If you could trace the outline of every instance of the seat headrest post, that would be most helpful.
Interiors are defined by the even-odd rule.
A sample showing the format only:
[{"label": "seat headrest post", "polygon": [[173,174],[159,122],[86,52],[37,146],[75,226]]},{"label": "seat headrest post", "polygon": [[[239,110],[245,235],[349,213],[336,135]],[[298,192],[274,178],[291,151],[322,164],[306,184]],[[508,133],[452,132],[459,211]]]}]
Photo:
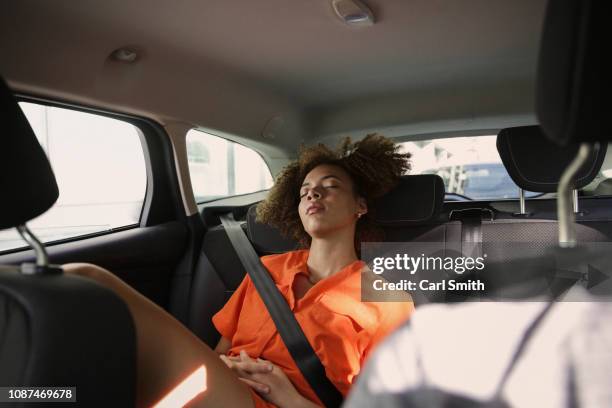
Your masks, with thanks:
[{"label": "seat headrest post", "polygon": [[521,215],[525,215],[526,213],[525,193],[525,190],[521,188],[519,188],[519,214]]},{"label": "seat headrest post", "polygon": [[44,268],[49,265],[47,253],[44,246],[38,239],[29,229],[24,223],[23,225],[17,226],[17,230],[21,236],[33,249],[36,255],[36,266]]},{"label": "seat headrest post", "polygon": [[594,147],[588,143],[581,143],[577,155],[566,169],[561,176],[558,186],[557,195],[557,210],[559,221],[559,246],[565,248],[571,248],[576,246],[575,229],[575,215],[572,207],[569,206],[572,200],[571,196],[573,188],[573,181],[576,174],[580,168],[589,156]]}]

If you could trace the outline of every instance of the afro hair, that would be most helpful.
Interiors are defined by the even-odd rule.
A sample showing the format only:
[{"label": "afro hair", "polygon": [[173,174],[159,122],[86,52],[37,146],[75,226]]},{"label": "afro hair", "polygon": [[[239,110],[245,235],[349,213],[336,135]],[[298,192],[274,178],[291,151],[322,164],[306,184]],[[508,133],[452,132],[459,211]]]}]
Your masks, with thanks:
[{"label": "afro hair", "polygon": [[257,208],[257,221],[275,226],[285,236],[297,240],[302,248],[310,247],[311,238],[304,229],[298,211],[300,186],[308,173],[317,166],[327,164],[339,166],[347,172],[352,180],[354,193],[366,200],[369,212],[358,220],[355,235],[355,248],[359,255],[361,242],[382,240],[382,231],[372,223],[373,213],[372,202],[392,189],[398,182],[400,176],[410,170],[410,153],[399,153],[400,147],[390,139],[378,134],[369,134],[360,141],[353,143],[349,137],[345,137],[337,149],[333,150],[322,144],[309,147],[301,146],[297,160],[286,166],[279,174],[267,197]]}]

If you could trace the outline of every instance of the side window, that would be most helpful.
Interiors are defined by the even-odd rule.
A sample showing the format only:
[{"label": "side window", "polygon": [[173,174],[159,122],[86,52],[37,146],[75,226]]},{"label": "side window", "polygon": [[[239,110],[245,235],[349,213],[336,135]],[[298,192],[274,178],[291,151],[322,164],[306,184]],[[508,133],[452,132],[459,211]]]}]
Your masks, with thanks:
[{"label": "side window", "polygon": [[199,203],[224,197],[250,193],[270,188],[274,182],[268,167],[260,155],[253,150],[237,143],[200,131],[193,129],[188,132],[186,142],[189,168],[192,186],[196,201]]},{"label": "side window", "polygon": [[[45,243],[138,224],[146,192],[146,169],[139,129],[128,123],[99,115],[23,102],[19,103],[49,159],[59,187],[59,198],[50,210],[28,223],[31,230]],[[22,247],[26,244],[14,230],[0,231],[0,251]]]}]

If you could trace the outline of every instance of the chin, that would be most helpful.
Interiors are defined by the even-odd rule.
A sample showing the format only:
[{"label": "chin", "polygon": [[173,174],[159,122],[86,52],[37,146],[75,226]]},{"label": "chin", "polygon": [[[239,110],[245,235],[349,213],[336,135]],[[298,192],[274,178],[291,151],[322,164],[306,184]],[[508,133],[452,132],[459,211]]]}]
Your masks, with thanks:
[{"label": "chin", "polygon": [[306,229],[306,231],[311,237],[312,238],[323,238],[329,235],[335,229],[325,226],[321,225],[317,225],[317,226]]},{"label": "chin", "polygon": [[343,226],[321,226],[316,228],[312,228],[305,231],[312,237],[310,238],[315,238],[320,239],[328,237],[335,235],[343,230]]}]

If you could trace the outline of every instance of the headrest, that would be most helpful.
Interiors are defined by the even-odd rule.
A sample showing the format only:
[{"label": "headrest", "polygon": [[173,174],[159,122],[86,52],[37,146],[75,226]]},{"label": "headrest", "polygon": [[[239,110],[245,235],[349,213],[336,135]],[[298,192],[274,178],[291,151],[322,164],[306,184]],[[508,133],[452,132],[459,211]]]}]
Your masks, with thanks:
[{"label": "headrest", "polygon": [[297,249],[297,242],[293,240],[286,238],[275,228],[267,224],[256,222],[256,208],[257,204],[253,204],[248,210],[247,215],[247,234],[251,242],[258,253],[272,254],[275,253],[283,253]]},{"label": "headrest", "polygon": [[374,222],[382,226],[411,226],[425,224],[434,221],[440,212],[444,201],[445,187],[442,178],[437,175],[410,175],[402,176],[398,185],[392,190],[374,203],[375,215]]},{"label": "headrest", "polygon": [[610,48],[610,25],[606,8],[608,2],[599,0],[549,0],[544,23],[538,64],[536,106],[537,114],[543,130],[549,138],[560,144],[587,141],[603,141],[612,139],[612,127],[610,120],[604,120],[608,112],[610,59],[605,56]]},{"label": "headrest", "polygon": [[[513,181],[524,190],[536,192],[556,192],[559,180],[563,172],[576,156],[579,146],[575,144],[562,147],[546,138],[539,126],[525,126],[504,129],[497,135],[497,148],[503,163]],[[577,174],[575,182],[575,189],[582,188],[591,182],[597,175],[602,165],[607,149],[607,144],[603,143],[598,149],[593,149],[589,157]]]},{"label": "headrest", "polygon": [[[401,177],[398,185],[374,204],[376,217],[373,221],[382,226],[414,226],[434,221],[441,210],[444,200],[445,190],[443,180],[438,175],[409,175]],[[249,238],[258,252],[263,253],[280,253],[297,249],[296,241],[284,238],[276,228],[255,221],[255,215],[256,203],[249,208],[247,215],[247,230]]]},{"label": "headrest", "polygon": [[47,158],[28,122],[4,80],[0,77],[0,190],[2,194],[2,211],[0,211],[0,230],[20,225],[40,215],[49,209],[57,199],[59,194],[57,183]]}]

